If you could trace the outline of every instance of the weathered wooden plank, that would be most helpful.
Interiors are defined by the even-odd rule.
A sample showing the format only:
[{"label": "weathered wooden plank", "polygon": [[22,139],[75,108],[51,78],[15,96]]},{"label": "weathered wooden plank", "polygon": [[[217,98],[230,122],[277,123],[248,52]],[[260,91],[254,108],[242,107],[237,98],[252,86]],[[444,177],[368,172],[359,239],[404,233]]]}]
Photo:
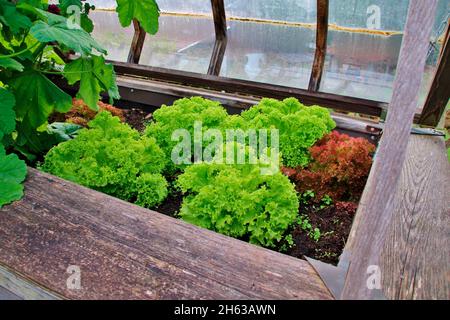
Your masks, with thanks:
[{"label": "weathered wooden plank", "polygon": [[[43,288],[29,280],[24,278],[0,264],[0,289],[4,288],[3,289],[3,295],[9,295],[11,299],[28,300],[60,300],[61,298],[57,295],[49,291],[45,288]],[[2,299],[2,295],[0,291],[0,300]]]},{"label": "weathered wooden plank", "polygon": [[[175,100],[186,97],[200,96],[212,100],[218,101],[226,108],[229,113],[238,114],[254,105],[258,104],[262,97],[256,97],[225,93],[204,89],[183,86],[175,84],[149,80],[118,76],[117,81],[122,101],[125,100],[131,102],[136,106],[137,103],[144,105],[152,104],[152,106],[171,105]],[[332,118],[336,122],[338,131],[354,136],[363,136],[373,143],[377,143],[380,135],[380,131],[374,128],[378,126],[377,122],[366,120],[360,120],[340,114],[332,113]],[[117,105],[121,105],[119,101]]]},{"label": "weathered wooden plank", "polygon": [[219,76],[224,57],[227,45],[227,30],[226,15],[224,3],[224,0],[211,0],[211,3],[213,14],[215,30],[215,34],[216,38],[208,70],[208,75],[214,75]]},{"label": "weathered wooden plank", "polygon": [[133,19],[133,25],[135,30],[128,57],[127,62],[130,63],[137,64],[139,63],[142,51],[146,36],[146,32],[145,31],[141,26],[139,22],[135,19]]},{"label": "weathered wooden plank", "polygon": [[0,301],[17,300],[22,300],[22,299],[13,293],[0,286]]},{"label": "weathered wooden plank", "polygon": [[440,137],[420,136],[412,136],[408,148],[408,155],[404,165],[393,205],[393,213],[394,217],[383,250],[381,268],[384,275],[382,287],[386,288],[385,294],[393,299],[450,299],[450,166],[446,156],[444,140]]},{"label": "weathered wooden plank", "polygon": [[[393,218],[383,248],[380,268],[384,295],[391,299],[450,299],[449,261],[450,255],[450,220],[450,166],[447,159],[443,139],[439,137],[412,135],[408,147],[406,159],[402,171],[398,187],[393,198]],[[361,215],[357,214],[348,240],[346,245],[345,252],[352,252],[356,244],[355,234],[361,221]],[[359,207],[368,206],[364,195]],[[372,175],[367,183],[369,190],[373,184]]]},{"label": "weathered wooden plank", "polygon": [[[25,198],[0,210],[0,263],[66,298],[81,299],[331,299],[330,294],[310,265],[306,262],[242,242],[130,204],[46,174],[31,169],[25,185]],[[69,289],[66,284],[69,276],[66,269],[70,266],[80,267],[81,290]]]},{"label": "weathered wooden plank", "polygon": [[315,56],[312,68],[310,80],[308,89],[311,91],[319,91],[321,81],[323,73],[327,49],[328,27],[329,5],[329,0],[317,0],[317,18],[316,41],[316,45]]},{"label": "weathered wooden plank", "polygon": [[425,103],[423,109],[419,122],[419,124],[433,127],[437,127],[444,113],[450,97],[450,25],[449,23],[445,38],[436,73]]},{"label": "weathered wooden plank", "polygon": [[220,76],[206,75],[189,72],[149,66],[137,65],[133,65],[121,62],[109,61],[114,64],[116,73],[120,75],[142,77],[150,79],[166,81],[193,87],[200,87],[206,89],[211,89],[229,93],[248,94],[254,96],[282,99],[290,97],[298,98],[303,103],[307,105],[320,105],[326,107],[350,112],[354,112],[376,116],[380,116],[383,109],[388,108],[386,103],[351,97],[342,96],[330,93],[316,92],[311,92],[307,90],[270,84],[228,78]]},{"label": "weathered wooden plank", "polygon": [[[199,88],[178,84],[132,77],[118,76],[117,79],[121,100],[114,102],[117,107],[132,108],[140,108],[152,112],[163,104],[170,105],[176,100],[186,97],[201,96],[208,99],[219,101],[227,110],[231,114],[238,114],[259,102],[262,97],[221,92],[216,90]],[[337,130],[352,136],[361,136],[366,138],[370,141],[377,143],[380,135],[377,122],[365,119],[361,119],[332,112],[332,116],[337,125]],[[78,90],[76,86],[68,86],[66,82],[61,79],[52,79],[57,85],[71,95],[75,95]]]},{"label": "weathered wooden plank", "polygon": [[397,74],[393,89],[393,95],[388,114],[386,124],[377,155],[370,174],[372,183],[366,187],[363,196],[364,203],[359,208],[357,214],[361,219],[355,234],[354,245],[350,254],[350,263],[342,298],[347,299],[363,299],[380,297],[381,291],[367,285],[368,272],[379,269],[381,264],[381,254],[389,227],[392,223],[394,211],[394,197],[405,157],[414,115],[417,106],[418,96],[425,64],[427,50],[437,4],[436,0],[425,1],[411,0],[397,71]]}]

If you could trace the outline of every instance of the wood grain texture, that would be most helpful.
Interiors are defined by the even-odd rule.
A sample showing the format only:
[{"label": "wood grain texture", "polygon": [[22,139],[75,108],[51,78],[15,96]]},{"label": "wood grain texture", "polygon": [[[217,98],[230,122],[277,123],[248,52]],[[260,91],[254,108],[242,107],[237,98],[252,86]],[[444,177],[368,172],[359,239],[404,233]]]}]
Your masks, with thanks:
[{"label": "wood grain texture", "polygon": [[[23,300],[60,300],[61,298],[56,294],[51,292],[46,288],[40,286],[32,281],[5,267],[0,264],[0,289],[3,289],[3,293],[6,295],[8,292],[10,297],[16,300],[18,299]],[[0,294],[0,300],[2,300],[1,293]]]},{"label": "wood grain texture", "polygon": [[227,27],[225,7],[224,4],[224,0],[211,0],[211,3],[213,14],[215,30],[215,34],[216,38],[208,70],[208,75],[213,75],[218,76],[220,73],[227,45]]},{"label": "wood grain texture", "polygon": [[[332,299],[330,294],[310,265],[306,262],[242,242],[133,205],[32,169],[25,184],[25,198],[0,210],[0,264],[69,299]],[[69,265],[78,265],[81,270],[81,290],[69,290],[65,284],[69,275],[66,271]]]},{"label": "wood grain texture", "polygon": [[22,300],[22,299],[13,293],[6,289],[0,286],[0,301],[17,300]]},{"label": "wood grain texture", "polygon": [[317,0],[317,21],[316,40],[316,44],[315,55],[310,78],[309,87],[308,86],[309,91],[319,91],[321,81],[323,73],[324,68],[327,49],[328,29],[329,4],[329,0]]},{"label": "wood grain texture", "polygon": [[450,165],[447,159],[443,139],[438,137],[422,136],[412,136],[408,148],[407,158],[404,164],[399,184],[394,198],[393,209],[393,218],[383,250],[381,268],[384,274],[383,281],[383,286],[386,290],[385,295],[393,299],[450,299]]},{"label": "wood grain texture", "polygon": [[[118,76],[117,81],[122,99],[141,104],[147,104],[151,101],[157,108],[163,104],[170,105],[176,100],[181,98],[199,96],[219,102],[231,113],[239,113],[250,108],[252,106],[258,104],[262,97],[224,93],[212,90],[191,87],[175,84],[130,77]],[[376,127],[377,123],[373,121],[364,121],[340,114],[332,113],[332,118],[336,123],[338,129],[348,131],[349,134],[360,133],[372,141],[370,135],[377,137],[379,132],[368,129],[368,126],[372,127]],[[155,94],[161,95],[161,98],[155,103],[156,98]]]},{"label": "wood grain texture", "polygon": [[[442,137],[412,135],[408,146],[406,159],[404,163],[398,187],[394,193],[393,204],[393,217],[384,244],[381,256],[381,270],[383,291],[385,296],[390,299],[450,299],[450,293],[450,198],[450,165],[447,160],[445,146]],[[356,244],[356,233],[361,222],[361,215],[357,214],[344,252],[352,252]],[[367,211],[366,196],[363,196],[359,207]],[[369,189],[373,185],[371,176],[367,184]]]},{"label": "wood grain texture", "polygon": [[394,215],[394,196],[396,191],[405,157],[413,119],[417,104],[431,31],[437,4],[436,0],[425,1],[419,0],[411,0],[399,60],[396,78],[394,82],[393,94],[384,131],[370,175],[370,184],[366,186],[363,195],[364,202],[359,208],[357,213],[360,217],[360,221],[354,235],[354,245],[350,254],[350,262],[342,297],[344,299],[371,299],[380,297],[380,290],[369,289],[367,285],[368,271],[373,266],[380,267],[382,261],[381,254],[387,235],[389,227],[392,223]]},{"label": "wood grain texture", "polygon": [[141,55],[146,36],[146,32],[145,31],[141,26],[139,22],[135,19],[133,19],[133,23],[134,29],[135,30],[128,57],[127,62],[129,63],[138,64],[140,60]]},{"label": "wood grain texture", "polygon": [[419,124],[433,127],[437,127],[444,113],[450,97],[450,24],[448,24],[445,38],[437,69],[420,118]]},{"label": "wood grain texture", "polygon": [[302,89],[244,80],[234,79],[220,76],[206,75],[196,73],[149,66],[137,65],[114,61],[107,61],[113,63],[116,73],[123,76],[132,76],[180,84],[192,87],[199,87],[205,89],[210,89],[233,94],[245,94],[269,98],[284,99],[289,97],[293,97],[297,98],[306,105],[316,105],[350,112],[354,112],[376,116],[380,116],[383,109],[387,109],[387,104],[382,102],[338,95],[329,93],[317,92],[312,92]]},{"label": "wood grain texture", "polygon": [[[259,102],[263,98],[252,95],[235,94],[208,89],[198,88],[179,84],[119,75],[117,79],[121,99],[115,102],[115,106],[125,108],[139,108],[152,113],[162,105],[172,105],[175,100],[187,97],[199,96],[219,102],[226,108],[229,114],[238,114]],[[357,137],[363,137],[374,143],[377,143],[380,135],[377,122],[366,119],[361,119],[333,112],[332,117],[336,123],[338,131]],[[77,86],[69,86],[65,80],[53,78],[54,83],[71,95],[75,95],[78,91]],[[107,96],[103,97],[107,102]]]}]

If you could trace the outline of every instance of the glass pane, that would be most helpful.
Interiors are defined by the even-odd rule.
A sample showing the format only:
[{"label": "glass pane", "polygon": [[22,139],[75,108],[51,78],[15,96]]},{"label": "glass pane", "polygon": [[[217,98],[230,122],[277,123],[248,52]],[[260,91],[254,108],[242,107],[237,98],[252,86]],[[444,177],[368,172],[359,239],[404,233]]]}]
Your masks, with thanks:
[{"label": "glass pane", "polygon": [[[320,91],[386,102],[391,100],[393,82],[395,77],[409,4],[409,0],[400,0],[396,1],[386,0],[361,0],[357,1],[345,0],[330,0],[330,25],[327,56]],[[440,0],[432,39],[438,37],[439,29],[448,16],[450,0]],[[436,50],[430,47],[430,52],[423,82],[421,100],[426,92],[434,72]]]},{"label": "glass pane", "polygon": [[346,0],[330,0],[330,25],[327,55],[320,91],[386,102],[389,102],[392,94],[392,88],[402,41],[402,34],[406,20],[410,0],[389,1],[385,0],[367,0],[354,1]]},{"label": "glass pane", "polygon": [[302,22],[315,24],[316,20],[316,6],[317,0],[248,0],[244,1],[240,0],[224,0],[228,17],[234,17],[260,19],[293,22]]},{"label": "glass pane", "polygon": [[343,27],[358,28],[376,30],[403,31],[406,21],[409,4],[409,0],[395,0],[397,1],[388,0],[329,0],[329,23]]},{"label": "glass pane", "polygon": [[[140,63],[146,65],[202,73],[206,73],[208,68],[215,39],[214,26],[210,0],[158,0],[158,4],[161,10],[160,25],[158,33],[153,36],[147,34],[142,53]],[[131,26],[125,29],[121,28],[117,15],[114,10],[116,6],[116,0],[96,0],[88,2],[96,6],[97,10],[93,11],[91,15],[95,23],[95,27],[93,35],[108,51],[108,59],[126,62],[135,29]]]},{"label": "glass pane", "polygon": [[161,11],[167,13],[181,13],[202,14],[211,15],[211,0],[156,0],[159,6]]},{"label": "glass pane", "polygon": [[228,25],[228,44],[221,72],[221,76],[300,88],[307,88],[314,58],[315,42],[316,0],[255,0],[249,1],[225,0]]},{"label": "glass pane", "polygon": [[208,69],[215,40],[214,21],[213,23],[211,4],[210,0],[159,0],[158,3],[162,12],[160,19],[160,27],[158,33],[154,36],[147,36],[141,57],[140,64],[206,74]]},{"label": "glass pane", "polygon": [[125,28],[121,26],[116,12],[114,11],[116,7],[116,0],[90,0],[89,3],[95,6],[96,10],[91,11],[90,16],[94,23],[94,29],[92,36],[109,52],[107,57],[109,60],[126,62],[128,57],[129,52],[134,33],[134,29],[133,26]]},{"label": "glass pane", "polygon": [[96,9],[115,9],[117,5],[116,2],[116,0],[91,0],[87,2],[96,7]]},{"label": "glass pane", "polygon": [[419,93],[419,97],[418,108],[417,113],[420,113],[422,109],[429,91],[436,71],[440,53],[443,45],[445,35],[448,22],[450,18],[450,0],[440,0],[438,4],[437,16],[436,16],[433,34],[432,35],[429,49],[427,59],[427,63],[425,69],[424,76],[423,76],[421,89]]}]

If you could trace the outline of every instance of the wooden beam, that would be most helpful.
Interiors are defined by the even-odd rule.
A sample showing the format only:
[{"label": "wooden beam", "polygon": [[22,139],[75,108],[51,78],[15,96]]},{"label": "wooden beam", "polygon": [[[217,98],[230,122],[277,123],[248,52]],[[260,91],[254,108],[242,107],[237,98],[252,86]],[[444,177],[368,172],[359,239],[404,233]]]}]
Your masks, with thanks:
[{"label": "wooden beam", "polygon": [[[11,297],[15,299],[26,300],[61,300],[61,297],[45,288],[30,280],[25,278],[16,272],[5,267],[0,263],[0,289],[4,288],[3,289],[4,294],[8,293],[14,297]],[[1,290],[0,291],[0,300],[1,298]]]},{"label": "wooden beam", "polygon": [[[80,186],[30,168],[25,185],[25,198],[0,209],[0,264],[66,299],[146,299],[203,300],[256,299],[267,300],[290,299],[332,299],[331,295],[312,267],[307,262],[216,233]],[[68,286],[70,266],[78,266],[80,287]]]},{"label": "wooden beam", "polygon": [[[442,137],[412,134],[410,139],[399,183],[393,198],[393,217],[382,251],[381,257],[382,283],[384,295],[389,299],[399,299],[444,300],[450,298],[450,282],[448,278],[448,267],[450,263],[450,248],[448,241],[450,229],[450,166],[447,157],[445,144]],[[359,228],[361,215],[357,214],[354,220],[351,232],[343,252],[352,252],[356,244],[355,233]],[[369,190],[361,200],[361,205],[365,205],[366,201],[364,197],[374,190]],[[367,183],[368,188],[372,189],[373,184],[370,177]],[[345,259],[348,255],[344,253],[341,261]]]},{"label": "wooden beam", "polygon": [[[258,104],[262,97],[253,97],[241,95],[231,94],[204,89],[198,89],[170,83],[165,83],[149,80],[130,78],[118,76],[117,81],[122,101],[130,102],[135,105],[147,105],[145,109],[153,111],[158,108],[163,104],[170,105],[176,100],[187,97],[201,96],[205,98],[220,102],[227,110],[231,114],[238,114],[254,105]],[[373,121],[364,121],[339,114],[332,113],[332,118],[336,122],[338,131],[354,136],[361,136],[376,144],[380,136],[380,130],[376,130],[377,123]],[[120,101],[115,105],[120,107]]]},{"label": "wooden beam", "polygon": [[317,0],[317,18],[316,41],[316,47],[314,61],[312,68],[310,80],[308,89],[315,92],[319,90],[322,77],[324,71],[324,67],[326,56],[327,49],[328,27],[329,5],[329,0]]},{"label": "wooden beam", "polygon": [[320,92],[311,92],[307,90],[270,84],[229,78],[195,73],[170,69],[139,65],[132,65],[127,63],[112,61],[107,61],[114,64],[117,75],[129,75],[151,79],[171,82],[193,87],[198,87],[232,93],[245,94],[255,96],[282,99],[293,97],[297,98],[306,105],[320,105],[324,107],[376,116],[380,116],[383,109],[387,108],[387,104],[382,102],[375,101]]},{"label": "wooden beam", "polygon": [[[176,100],[187,97],[201,96],[205,98],[220,102],[226,109],[229,114],[238,114],[252,106],[257,104],[263,97],[254,95],[250,96],[245,94],[229,93],[221,91],[194,87],[168,82],[118,75],[117,82],[121,99],[115,102],[115,106],[125,108],[140,108],[148,112],[153,112],[162,105],[172,105]],[[379,141],[381,130],[377,121],[363,119],[332,112],[332,117],[337,124],[337,128],[340,132],[348,134],[352,136],[363,137],[375,144]],[[78,91],[78,87],[68,85],[66,81],[60,77],[51,77],[52,81],[59,87],[66,91],[69,95],[75,95]],[[103,94],[103,100],[109,101],[107,94]]]},{"label": "wooden beam", "polygon": [[425,103],[423,109],[419,122],[421,125],[434,127],[438,126],[440,120],[444,113],[450,97],[450,21],[449,21],[446,34],[445,35],[443,46],[439,60],[437,70]]},{"label": "wooden beam", "polygon": [[146,32],[145,31],[141,26],[139,22],[135,19],[133,19],[133,23],[134,29],[135,30],[128,57],[127,62],[130,63],[137,64],[139,63],[142,51],[146,36]]},{"label": "wooden beam", "polygon": [[[381,253],[386,239],[388,230],[393,220],[393,200],[406,154],[412,123],[418,100],[418,94],[421,85],[430,36],[434,20],[438,0],[411,0],[393,90],[393,95],[388,114],[385,128],[370,175],[371,184],[366,187],[357,214],[360,220],[354,236],[354,246],[349,254],[349,267],[342,296],[343,299],[372,299],[385,296],[383,290],[377,286],[379,276],[383,277]],[[367,284],[374,279],[375,287]]]},{"label": "wooden beam", "polygon": [[208,70],[208,75],[214,75],[219,76],[224,57],[226,49],[227,43],[227,29],[226,14],[224,4],[224,0],[211,0],[211,4],[213,13],[215,30],[215,34],[216,38],[210,62]]}]

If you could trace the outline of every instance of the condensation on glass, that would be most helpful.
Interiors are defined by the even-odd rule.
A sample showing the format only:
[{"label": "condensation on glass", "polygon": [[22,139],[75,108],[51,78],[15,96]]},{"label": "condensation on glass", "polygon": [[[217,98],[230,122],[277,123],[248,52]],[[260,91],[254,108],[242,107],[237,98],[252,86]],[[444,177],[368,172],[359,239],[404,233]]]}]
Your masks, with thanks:
[{"label": "condensation on glass", "polygon": [[228,28],[228,44],[220,75],[227,77],[299,88],[307,88],[314,59],[315,45],[315,26],[317,13],[316,0],[291,1],[287,0],[251,0],[245,1],[225,0]]},{"label": "condensation on glass", "polygon": [[[228,43],[220,75],[226,77],[307,89],[314,58],[317,8],[315,0],[224,0],[227,17],[228,33]],[[409,4],[409,0],[330,0],[328,47],[320,91],[386,102],[390,101]],[[146,65],[206,74],[208,68],[215,39],[210,0],[157,0],[162,12],[159,32],[154,36],[147,36],[140,63]],[[133,28],[121,28],[115,12],[115,0],[89,1],[104,10],[95,10],[92,14],[95,24],[94,36],[109,52],[109,60],[126,61],[134,32]],[[449,17],[450,0],[440,0],[433,34],[430,40],[430,45],[420,98],[420,106],[423,102],[434,75],[446,22]]]},{"label": "condensation on glass", "polygon": [[444,41],[448,21],[450,21],[450,0],[440,0],[439,2],[432,36],[431,36],[429,49],[421,89],[419,93],[419,100],[417,113],[421,113],[424,104],[433,81],[437,69],[437,65],[439,61],[439,57]]},{"label": "condensation on glass", "polygon": [[205,74],[208,70],[215,40],[215,33],[210,0],[159,0],[158,3],[162,13],[159,21],[160,25],[158,33],[153,36],[148,36],[145,41],[141,57],[140,64]]},{"label": "condensation on glass", "polygon": [[[327,56],[320,91],[385,102],[389,102],[392,95],[392,89],[396,71],[409,4],[409,0],[400,0],[396,1],[386,0],[366,0],[352,1],[330,0],[330,16],[329,20],[330,28],[329,32]],[[430,43],[430,50],[427,61],[421,93],[421,101],[423,101],[435,70],[436,58],[439,51],[438,45]],[[448,17],[449,0],[440,0],[432,39],[438,37],[439,30]]]},{"label": "condensation on glass", "polygon": [[90,12],[90,17],[94,23],[94,30],[92,34],[93,38],[95,39],[107,50],[108,54],[107,59],[115,61],[126,62],[127,60],[134,33],[134,28],[131,26],[124,29],[120,24],[117,13],[115,12],[116,4],[116,0],[90,0],[89,3],[95,6],[96,9]]},{"label": "condensation on glass", "polygon": [[[210,0],[157,0],[158,4],[162,12],[159,22],[159,31],[155,36],[147,35],[140,60],[140,64],[152,66],[199,73],[207,73],[215,38],[214,25]],[[115,10],[116,6],[116,0],[97,0],[88,2],[95,5],[96,9],[90,14],[95,24],[93,35],[96,40],[108,50],[108,59],[117,61],[126,62],[135,29],[131,26],[125,29],[121,27]]]}]

